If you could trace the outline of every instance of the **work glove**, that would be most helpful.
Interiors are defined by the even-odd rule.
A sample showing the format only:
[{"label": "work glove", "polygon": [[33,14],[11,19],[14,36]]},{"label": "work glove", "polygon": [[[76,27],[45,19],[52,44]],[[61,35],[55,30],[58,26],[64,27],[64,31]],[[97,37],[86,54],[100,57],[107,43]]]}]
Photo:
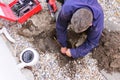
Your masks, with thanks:
[{"label": "work glove", "polygon": [[58,10],[57,9],[56,0],[47,0],[47,3],[51,5],[52,8],[54,13]]}]

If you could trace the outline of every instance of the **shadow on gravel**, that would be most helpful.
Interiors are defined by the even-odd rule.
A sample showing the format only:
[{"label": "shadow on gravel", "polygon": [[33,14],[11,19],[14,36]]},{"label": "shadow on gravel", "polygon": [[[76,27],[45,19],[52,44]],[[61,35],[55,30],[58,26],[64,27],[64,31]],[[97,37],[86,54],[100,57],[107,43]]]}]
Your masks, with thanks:
[{"label": "shadow on gravel", "polygon": [[[95,58],[98,62],[98,67],[101,69],[105,69],[109,72],[114,71],[120,71],[120,53],[119,55],[120,51],[120,32],[114,32],[112,31],[110,32],[106,30],[105,31],[104,29],[103,34],[101,38],[99,46],[95,49],[93,51],[93,55],[92,53],[93,58]],[[56,32],[55,32],[54,28],[53,30],[46,32],[41,33],[39,36],[34,37],[35,40],[34,43],[39,50],[46,51],[46,50],[54,53],[58,53],[57,56],[58,56],[57,60],[60,67],[64,67],[64,66],[68,65],[67,68],[69,65],[69,69],[71,69],[71,71],[74,71],[75,67],[75,65],[73,64],[75,60],[66,56],[62,55],[60,52],[60,45],[57,41],[55,37]],[[70,30],[68,32],[68,40],[71,48],[72,47],[76,47],[76,43],[77,45],[80,40],[83,40],[84,36],[85,35],[77,34],[74,32]]]},{"label": "shadow on gravel", "polygon": [[103,69],[107,70],[109,72],[115,71],[120,72],[120,32],[115,31],[111,31],[105,30],[104,29],[103,34],[101,38],[99,46],[95,49],[93,51],[92,57],[96,59],[98,62],[98,67],[101,69],[99,70]]},{"label": "shadow on gravel", "polygon": [[[64,73],[68,76],[72,78],[70,79],[74,78],[76,71],[77,70],[76,67],[77,64],[74,63],[77,63],[77,60],[72,58],[67,57],[67,56],[60,53],[60,45],[57,40],[56,37],[56,33],[54,28],[53,30],[45,32],[40,33],[39,35],[34,37],[34,39],[33,43],[37,49],[44,52],[46,51],[52,53],[57,53],[55,54],[57,57],[57,59],[56,59],[60,68],[65,68],[65,72]],[[77,34],[74,32],[70,30],[68,32],[68,45],[69,43],[68,47],[76,47],[76,45],[78,41],[78,39],[79,41],[81,37],[82,39],[81,34]]]}]

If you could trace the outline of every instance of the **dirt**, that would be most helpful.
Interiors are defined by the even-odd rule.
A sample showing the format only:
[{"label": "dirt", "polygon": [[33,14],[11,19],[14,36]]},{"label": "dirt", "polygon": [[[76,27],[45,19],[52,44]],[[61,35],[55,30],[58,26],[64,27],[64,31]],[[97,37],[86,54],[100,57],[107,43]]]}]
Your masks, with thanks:
[{"label": "dirt", "polygon": [[[77,69],[76,70],[75,62],[77,62],[75,59],[67,57],[67,56],[61,54],[60,51],[60,45],[56,39],[56,33],[55,29],[52,29],[46,32],[41,33],[37,36],[32,37],[34,38],[34,41],[32,42],[34,45],[38,50],[39,51],[41,51],[45,53],[47,51],[49,53],[54,53],[52,54],[56,53],[57,59],[56,59],[58,62],[59,67],[64,68],[62,67],[66,66],[67,63],[68,65],[66,69],[67,72],[65,72],[67,76],[72,77],[70,78],[74,78],[75,74]],[[78,41],[80,35],[83,35],[84,37],[84,34],[77,34],[74,32],[70,30],[68,30],[68,32],[69,36],[68,34],[69,41],[68,39],[69,45],[68,47],[75,47],[75,45]],[[78,37],[73,37],[76,36]],[[81,57],[80,59],[82,59]]]},{"label": "dirt", "polygon": [[[120,32],[114,32],[112,31],[110,32],[106,30],[104,30],[102,36],[100,40],[100,43],[98,47],[94,49],[92,54],[93,58],[97,59],[98,63],[98,67],[101,69],[99,70],[104,69],[108,71],[108,72],[115,71],[120,72]],[[39,31],[41,27],[42,26],[38,27],[40,26],[35,26],[33,22],[30,19],[27,23],[23,24],[23,26],[21,30],[19,31],[24,31],[21,35],[31,38],[31,37],[33,38],[32,42],[39,51],[46,52],[44,51],[56,52],[60,53],[60,45],[57,41],[55,37],[56,34],[55,29],[55,22],[54,24],[48,23],[45,25],[49,25],[48,30],[46,27],[46,30],[42,29],[41,32]],[[80,45],[84,41],[86,37],[85,33],[80,34],[76,34],[76,33],[69,29],[68,32],[68,37],[69,47],[76,47]],[[70,60],[63,59],[63,57],[61,57],[63,60],[63,62],[60,62],[60,66],[64,65],[65,63],[69,61]],[[49,28],[51,25],[51,29]],[[45,26],[44,24],[43,28]],[[24,30],[29,30],[27,31]],[[29,31],[29,33],[27,32]]]},{"label": "dirt", "polygon": [[18,34],[29,38],[35,36],[39,35],[41,33],[49,31],[49,30],[54,28],[55,26],[56,25],[51,22],[52,18],[51,18],[49,13],[47,9],[42,10],[40,13],[39,13],[32,17],[26,22],[23,24],[22,23],[22,27],[23,28],[19,29]]},{"label": "dirt", "polygon": [[94,49],[92,54],[93,58],[97,59],[98,63],[98,67],[101,69],[99,70],[104,69],[108,71],[108,72],[115,71],[120,72],[120,32],[114,32],[112,31],[110,32],[106,30],[105,31],[104,29],[103,34],[101,38],[99,46],[95,49]]},{"label": "dirt", "polygon": [[[31,18],[27,22],[23,24],[21,29],[19,29],[18,34],[29,38],[34,45],[38,50],[39,51],[45,52],[47,51],[55,53],[60,53],[60,45],[57,41],[55,37],[56,32],[55,31],[55,23],[51,23],[51,18],[49,13],[47,9],[45,7],[45,9]],[[100,42],[99,46],[92,51],[92,57],[98,61],[98,66],[100,70],[103,69],[107,70],[108,72],[115,71],[120,72],[120,32],[114,32],[112,31],[110,32],[106,30],[104,30],[102,36],[100,40]],[[68,37],[69,47],[76,47],[83,43],[86,37],[85,33],[80,34],[76,34],[76,33],[69,29],[68,32]],[[69,62],[69,59],[64,58],[62,54],[61,57],[57,60],[59,61],[59,65],[62,66]]]},{"label": "dirt", "polygon": [[[120,32],[112,32],[112,31],[110,32],[106,30],[104,30],[101,38],[99,46],[93,50],[92,56],[98,61],[98,66],[100,70],[104,69],[108,71],[109,72],[115,71],[120,72]],[[38,35],[39,36],[34,37],[34,41],[33,42],[38,49],[44,51],[57,52],[61,53],[59,51],[60,47],[59,43],[56,41],[55,36],[55,30],[53,29],[52,31],[48,31],[48,33],[45,33],[45,32]],[[70,44],[71,42],[70,47],[76,47],[76,46],[81,44],[85,39],[85,35],[84,33],[82,34],[77,34],[70,30],[68,32],[69,35],[68,36],[69,39],[68,40]],[[69,60],[70,59],[65,59],[61,54],[62,61],[62,63],[60,59],[59,62],[60,60],[60,66],[65,65]]]}]

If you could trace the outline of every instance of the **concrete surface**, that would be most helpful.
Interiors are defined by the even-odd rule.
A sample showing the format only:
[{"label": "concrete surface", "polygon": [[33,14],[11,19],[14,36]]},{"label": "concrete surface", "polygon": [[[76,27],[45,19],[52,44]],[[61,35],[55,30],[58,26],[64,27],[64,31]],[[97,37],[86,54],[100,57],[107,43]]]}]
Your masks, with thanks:
[{"label": "concrete surface", "polygon": [[13,56],[12,55],[12,54],[5,42],[1,35],[0,36],[0,80],[26,80],[24,76],[22,74],[20,70],[18,69],[17,64]]},{"label": "concrete surface", "polygon": [[113,21],[106,20],[105,23],[105,28],[109,30],[110,31],[120,31],[120,24],[113,23]]},{"label": "concrete surface", "polygon": [[107,71],[102,70],[101,72],[106,79],[107,80],[120,80],[120,73],[114,72],[110,73],[112,74],[105,72]]}]

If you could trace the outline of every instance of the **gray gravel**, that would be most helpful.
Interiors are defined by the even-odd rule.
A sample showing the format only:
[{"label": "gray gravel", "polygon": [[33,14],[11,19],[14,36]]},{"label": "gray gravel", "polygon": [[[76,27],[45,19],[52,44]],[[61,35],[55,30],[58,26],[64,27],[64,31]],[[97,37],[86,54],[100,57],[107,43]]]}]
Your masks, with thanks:
[{"label": "gray gravel", "polygon": [[[97,65],[96,66],[97,61],[96,60],[91,58],[91,53],[88,54],[88,55],[81,59],[73,60],[67,58],[63,56],[59,53],[45,52],[39,51],[40,55],[40,59],[39,61],[36,65],[31,68],[33,68],[32,72],[34,75],[34,80],[106,80],[99,71]],[[19,60],[19,55],[21,51],[28,47],[33,47],[35,50],[36,48],[32,43],[31,45],[30,40],[33,38],[26,38],[17,34],[17,30],[19,29],[20,24],[12,23],[9,22],[5,20],[1,19],[0,22],[2,22],[8,30],[10,34],[16,41],[16,43],[15,44],[11,44],[13,47],[15,53],[13,54],[17,54],[14,56],[17,57]],[[116,24],[120,24],[120,13],[117,12],[120,12],[120,4],[119,4],[116,2],[120,0],[99,0],[102,4],[103,9],[104,7],[105,16],[105,20],[111,20]],[[46,5],[43,0],[39,0],[44,8],[42,9],[46,8],[45,5]],[[3,0],[5,1],[7,0]],[[66,62],[63,62],[64,61]]]}]

